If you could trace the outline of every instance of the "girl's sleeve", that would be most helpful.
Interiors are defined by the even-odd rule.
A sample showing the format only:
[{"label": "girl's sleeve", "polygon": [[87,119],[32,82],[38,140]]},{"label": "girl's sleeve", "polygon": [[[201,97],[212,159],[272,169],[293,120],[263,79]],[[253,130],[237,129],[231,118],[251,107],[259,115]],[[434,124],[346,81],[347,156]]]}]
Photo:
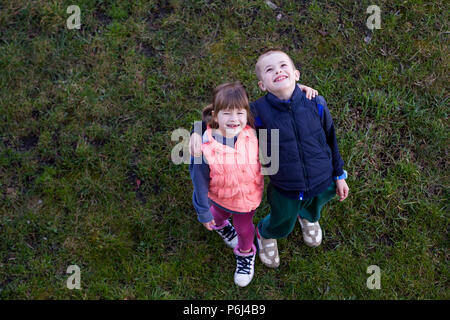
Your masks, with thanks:
[{"label": "girl's sleeve", "polygon": [[198,164],[194,164],[194,157],[191,156],[191,162],[189,167],[190,173],[194,188],[193,194],[192,198],[194,207],[197,213],[199,222],[203,223],[210,222],[213,218],[210,208],[208,196],[209,185],[210,179],[210,171],[209,166],[201,155],[201,162],[197,160]]}]

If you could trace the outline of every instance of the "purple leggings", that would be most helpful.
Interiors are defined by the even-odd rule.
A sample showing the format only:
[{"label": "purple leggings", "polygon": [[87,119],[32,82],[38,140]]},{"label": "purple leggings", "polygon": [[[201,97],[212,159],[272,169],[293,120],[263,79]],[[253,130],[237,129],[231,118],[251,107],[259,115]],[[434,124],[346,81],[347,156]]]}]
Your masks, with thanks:
[{"label": "purple leggings", "polygon": [[255,233],[255,228],[252,222],[255,210],[245,213],[233,214],[228,212],[213,205],[212,205],[210,209],[215,221],[217,227],[221,227],[232,214],[233,224],[235,228],[236,232],[238,236],[238,247],[243,251],[250,250],[253,244]]}]

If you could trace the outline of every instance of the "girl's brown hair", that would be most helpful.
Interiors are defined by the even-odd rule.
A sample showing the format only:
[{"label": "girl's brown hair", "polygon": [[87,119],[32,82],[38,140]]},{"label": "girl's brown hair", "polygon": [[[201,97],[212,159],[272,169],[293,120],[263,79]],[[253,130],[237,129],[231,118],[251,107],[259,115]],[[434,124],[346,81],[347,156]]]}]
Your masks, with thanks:
[{"label": "girl's brown hair", "polygon": [[214,89],[212,103],[204,108],[202,114],[202,118],[211,128],[216,129],[218,128],[218,124],[212,115],[213,110],[216,117],[220,110],[232,109],[245,109],[247,112],[247,124],[254,128],[254,120],[249,107],[249,102],[247,93],[243,85],[238,81],[225,83],[218,86]]}]

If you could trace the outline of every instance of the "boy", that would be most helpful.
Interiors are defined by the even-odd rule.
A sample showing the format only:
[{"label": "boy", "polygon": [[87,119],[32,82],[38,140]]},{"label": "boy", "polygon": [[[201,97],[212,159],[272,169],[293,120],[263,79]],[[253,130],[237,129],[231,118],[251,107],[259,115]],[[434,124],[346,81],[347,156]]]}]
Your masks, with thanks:
[{"label": "boy", "polygon": [[[332,199],[337,192],[342,202],[348,195],[349,189],[345,181],[347,174],[343,168],[343,162],[339,153],[332,119],[324,98],[319,96],[309,101],[296,84],[300,75],[289,56],[279,49],[270,49],[259,56],[255,69],[260,89],[269,93],[251,104],[251,110],[254,116],[256,129],[268,129],[268,142],[270,143],[270,129],[279,129],[279,171],[269,176],[270,182],[267,191],[271,212],[259,222],[256,232],[260,259],[267,267],[277,268],[280,262],[276,239],[287,237],[292,231],[298,219],[301,226],[304,242],[311,247],[317,247],[322,241],[322,231],[318,222],[323,205]],[[192,136],[191,146],[196,145],[201,137]]]}]

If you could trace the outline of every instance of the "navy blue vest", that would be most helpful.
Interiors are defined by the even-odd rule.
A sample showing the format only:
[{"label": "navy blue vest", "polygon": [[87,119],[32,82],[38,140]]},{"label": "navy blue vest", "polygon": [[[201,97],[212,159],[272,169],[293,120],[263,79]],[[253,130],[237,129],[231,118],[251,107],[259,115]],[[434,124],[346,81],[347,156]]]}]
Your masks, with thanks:
[{"label": "navy blue vest", "polygon": [[287,191],[292,190],[299,191],[301,196],[308,198],[314,196],[323,191],[332,183],[332,176],[333,170],[331,150],[326,141],[325,133],[322,126],[316,101],[307,99],[302,91],[296,86],[292,96],[290,100],[280,100],[274,94],[269,93],[252,104],[252,108],[261,121],[261,127],[268,130],[267,151],[270,153],[272,143],[270,129],[279,129],[279,169],[277,173],[269,176],[271,182],[277,187]]}]

